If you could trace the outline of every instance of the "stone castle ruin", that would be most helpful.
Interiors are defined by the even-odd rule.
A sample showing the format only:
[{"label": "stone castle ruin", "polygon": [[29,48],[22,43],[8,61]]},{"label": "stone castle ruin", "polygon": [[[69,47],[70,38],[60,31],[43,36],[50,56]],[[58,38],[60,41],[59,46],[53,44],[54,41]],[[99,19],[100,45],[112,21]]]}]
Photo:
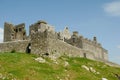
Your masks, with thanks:
[{"label": "stone castle ruin", "polygon": [[67,27],[61,32],[57,32],[55,31],[53,26],[50,25],[46,22],[41,20],[31,25],[30,26],[29,33],[28,37],[26,34],[25,25],[24,23],[17,25],[15,25],[5,22],[4,27],[4,42],[2,43],[0,43],[0,52],[12,52],[10,51],[14,50],[18,52],[22,52],[31,53],[39,55],[48,55],[56,53],[63,54],[67,54],[68,56],[75,57],[83,57],[95,60],[108,61],[108,54],[107,50],[102,47],[100,43],[97,42],[97,38],[95,37],[93,37],[93,40],[90,40],[79,35],[80,34],[76,31],[74,31],[72,35],[70,33],[68,27]]},{"label": "stone castle ruin", "polygon": [[11,41],[24,40],[25,40],[26,36],[25,25],[24,23],[17,25],[10,24],[5,22],[4,27],[4,42]]}]

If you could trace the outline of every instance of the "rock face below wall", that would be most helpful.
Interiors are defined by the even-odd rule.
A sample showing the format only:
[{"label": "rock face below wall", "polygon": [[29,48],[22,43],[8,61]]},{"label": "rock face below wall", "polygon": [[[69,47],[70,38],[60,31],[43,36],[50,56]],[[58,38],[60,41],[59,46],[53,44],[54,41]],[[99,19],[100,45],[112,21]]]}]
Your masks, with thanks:
[{"label": "rock face below wall", "polygon": [[16,41],[8,42],[0,43],[0,52],[12,52],[10,51],[14,50],[18,52],[26,52],[27,48],[28,45],[30,41],[26,40],[22,40],[24,41]]}]

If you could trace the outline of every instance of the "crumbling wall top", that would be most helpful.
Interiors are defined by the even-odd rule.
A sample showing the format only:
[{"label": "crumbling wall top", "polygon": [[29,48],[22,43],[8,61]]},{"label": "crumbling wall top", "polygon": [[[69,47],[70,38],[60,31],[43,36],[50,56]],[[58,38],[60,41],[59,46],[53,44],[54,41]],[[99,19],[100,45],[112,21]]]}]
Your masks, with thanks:
[{"label": "crumbling wall top", "polygon": [[43,20],[41,20],[36,23],[40,24],[42,23],[47,24],[47,22]]},{"label": "crumbling wall top", "polygon": [[73,36],[77,36],[78,38],[79,34],[78,31],[74,31],[73,34]]},{"label": "crumbling wall top", "polygon": [[20,23],[22,24],[15,25],[16,28],[23,27],[24,28],[25,27],[25,23]]}]

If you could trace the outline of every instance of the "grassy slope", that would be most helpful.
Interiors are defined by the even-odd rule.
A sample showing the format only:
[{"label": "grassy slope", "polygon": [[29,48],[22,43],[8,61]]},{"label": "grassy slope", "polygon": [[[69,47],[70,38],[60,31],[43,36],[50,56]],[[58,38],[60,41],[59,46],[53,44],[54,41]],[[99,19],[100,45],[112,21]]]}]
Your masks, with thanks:
[{"label": "grassy slope", "polygon": [[[101,80],[102,77],[104,77],[108,79],[109,80],[117,80],[113,73],[115,73],[120,74],[120,68],[111,67],[103,63],[90,60],[82,58],[69,58],[65,56],[60,57],[57,61],[59,63],[57,64],[56,64],[51,60],[47,58],[46,59],[46,63],[40,63],[34,60],[37,56],[33,55],[26,54],[20,53],[0,53],[0,80],[2,79],[7,80],[11,80],[15,78],[17,80],[61,80],[59,79],[65,80],[69,79],[70,80]],[[101,74],[96,74],[92,72],[88,71],[80,66],[85,65],[87,65],[86,66],[94,68],[96,71],[100,73]],[[65,67],[64,64],[66,60],[69,64],[69,66]]]}]

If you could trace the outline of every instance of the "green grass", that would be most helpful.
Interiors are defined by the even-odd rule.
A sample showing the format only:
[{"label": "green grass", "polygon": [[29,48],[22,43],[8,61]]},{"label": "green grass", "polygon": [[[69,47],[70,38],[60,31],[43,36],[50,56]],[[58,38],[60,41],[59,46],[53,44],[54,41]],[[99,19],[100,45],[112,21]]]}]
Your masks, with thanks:
[{"label": "green grass", "polygon": [[[57,60],[58,64],[55,64],[54,61],[50,60],[49,58],[45,58],[46,62],[44,63],[40,63],[34,60],[38,57],[38,56],[30,54],[20,53],[0,53],[0,80],[19,80],[61,80],[59,79],[66,80],[99,80],[103,77],[107,78],[109,80],[117,80],[117,79],[113,73],[115,73],[120,74],[120,68],[112,67],[105,64],[101,62],[93,61],[88,59],[75,57],[73,58],[68,57],[66,56],[62,56],[58,59]],[[87,67],[91,67],[97,71],[95,72],[99,72],[101,74],[97,74],[93,72],[87,70],[81,67],[82,65],[86,65]],[[66,60],[69,64],[66,68],[64,65],[64,64]]]}]

